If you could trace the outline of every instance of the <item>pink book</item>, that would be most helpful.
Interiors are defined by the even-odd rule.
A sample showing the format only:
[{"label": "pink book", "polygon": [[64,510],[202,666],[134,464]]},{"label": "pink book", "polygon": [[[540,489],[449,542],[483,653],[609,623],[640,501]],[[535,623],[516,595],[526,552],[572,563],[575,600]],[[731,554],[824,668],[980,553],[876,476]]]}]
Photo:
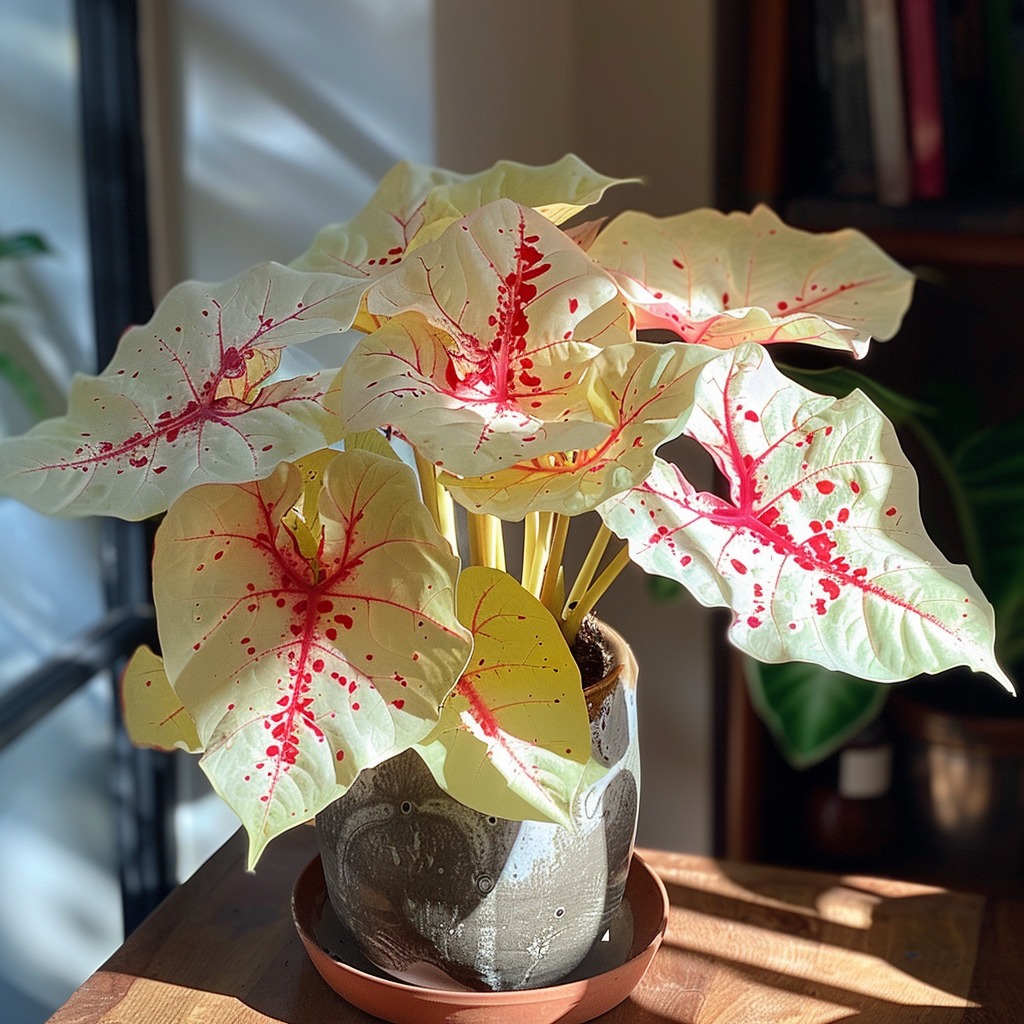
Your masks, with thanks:
[{"label": "pink book", "polygon": [[935,0],[901,0],[900,8],[905,76],[906,101],[914,195],[922,199],[938,199],[946,194],[947,184],[938,41]]}]

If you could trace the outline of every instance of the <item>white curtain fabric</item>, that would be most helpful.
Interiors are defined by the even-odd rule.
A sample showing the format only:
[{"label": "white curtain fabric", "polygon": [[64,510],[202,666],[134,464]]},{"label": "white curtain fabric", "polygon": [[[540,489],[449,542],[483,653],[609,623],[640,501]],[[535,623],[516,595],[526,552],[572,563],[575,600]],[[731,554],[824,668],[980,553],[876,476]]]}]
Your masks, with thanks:
[{"label": "white curtain fabric", "polygon": [[[160,166],[154,202],[173,199],[173,276],[220,281],[263,259],[288,260],[306,248],[319,226],[357,213],[383,172],[398,159],[433,160],[432,0],[155,0],[169,35],[150,44],[171,48],[152,63],[162,69],[163,123],[151,127],[181,147],[171,166]],[[110,685],[99,679],[0,755],[0,1007],[3,1024],[42,1022],[122,940],[109,791]],[[0,231],[33,230],[44,233],[56,252],[0,274],[0,289],[21,299],[0,307],[0,357],[28,370],[50,413],[59,412],[73,370],[92,369],[92,342],[78,133],[77,56],[70,0],[5,0],[0,22]],[[102,614],[95,524],[48,520],[0,498],[0,688]],[[179,823],[185,873],[238,825],[192,772],[185,776],[195,798],[184,803]],[[0,375],[0,432],[24,430],[34,414]]]}]

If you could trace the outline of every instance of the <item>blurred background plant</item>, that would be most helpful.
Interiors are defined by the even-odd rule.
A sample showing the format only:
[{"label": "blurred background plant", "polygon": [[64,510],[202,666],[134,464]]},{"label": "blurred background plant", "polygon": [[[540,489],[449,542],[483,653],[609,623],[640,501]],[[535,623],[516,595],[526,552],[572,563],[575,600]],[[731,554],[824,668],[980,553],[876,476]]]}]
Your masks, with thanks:
[{"label": "blurred background plant", "polygon": [[21,261],[51,253],[48,244],[38,233],[26,232],[0,234],[0,436],[16,433],[60,409],[64,401],[66,361],[58,352],[45,328],[45,319],[39,308],[39,295],[33,288],[31,280],[21,273]]}]

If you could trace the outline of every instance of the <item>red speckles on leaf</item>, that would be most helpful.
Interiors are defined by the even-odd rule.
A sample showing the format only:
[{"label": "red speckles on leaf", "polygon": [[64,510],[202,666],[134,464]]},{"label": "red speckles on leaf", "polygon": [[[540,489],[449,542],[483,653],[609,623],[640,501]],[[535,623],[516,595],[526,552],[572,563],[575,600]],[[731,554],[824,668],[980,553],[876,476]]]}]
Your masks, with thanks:
[{"label": "red speckles on leaf", "polygon": [[835,486],[833,482],[826,480],[816,482],[815,486],[818,492],[823,495],[831,494],[834,490]]},{"label": "red speckles on leaf", "polygon": [[730,563],[735,571],[741,575],[745,575],[748,571],[747,566],[737,559],[733,558]]},{"label": "red speckles on leaf", "polygon": [[837,543],[823,532],[815,535],[808,539],[807,545],[819,559],[829,560],[833,551],[837,548]]},{"label": "red speckles on leaf", "polygon": [[760,418],[757,413],[753,410],[747,410],[744,414],[745,419],[750,422],[759,422]]},{"label": "red speckles on leaf", "polygon": [[891,506],[886,509],[884,514],[888,517],[893,517],[897,515],[897,509]]}]

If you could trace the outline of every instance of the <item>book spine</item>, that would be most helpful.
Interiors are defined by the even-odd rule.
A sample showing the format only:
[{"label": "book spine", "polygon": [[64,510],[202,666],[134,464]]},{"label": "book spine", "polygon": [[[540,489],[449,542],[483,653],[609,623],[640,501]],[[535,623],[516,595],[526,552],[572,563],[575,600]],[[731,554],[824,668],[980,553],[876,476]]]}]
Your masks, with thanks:
[{"label": "book spine", "polygon": [[783,188],[787,75],[790,19],[790,0],[752,0],[750,10],[748,54],[751,69],[748,79],[745,152],[743,175],[744,192],[751,205],[760,202],[775,203]]},{"label": "book spine", "polygon": [[825,160],[825,171],[833,193],[840,196],[869,196],[875,193],[874,170],[864,54],[864,36],[861,13],[861,0],[815,0],[815,43],[818,87],[823,97],[821,117],[830,129]]},{"label": "book spine", "polygon": [[947,193],[947,177],[945,155],[945,134],[942,102],[935,0],[901,0],[900,10],[906,84],[906,97],[914,194],[920,199],[939,199]]},{"label": "book spine", "polygon": [[899,206],[909,202],[912,192],[911,167],[906,135],[906,116],[900,57],[900,41],[896,0],[863,0],[862,10],[864,27],[866,73],[878,202],[887,205]]}]

